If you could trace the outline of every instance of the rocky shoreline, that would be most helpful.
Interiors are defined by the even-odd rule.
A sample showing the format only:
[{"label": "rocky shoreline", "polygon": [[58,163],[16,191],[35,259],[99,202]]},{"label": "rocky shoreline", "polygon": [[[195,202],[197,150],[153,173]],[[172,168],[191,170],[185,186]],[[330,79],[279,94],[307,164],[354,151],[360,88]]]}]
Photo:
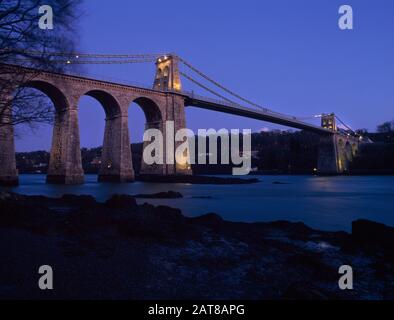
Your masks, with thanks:
[{"label": "rocky shoreline", "polygon": [[[353,221],[351,233],[314,230],[301,223],[293,223],[282,221],[267,223],[238,223],[225,221],[215,214],[211,213],[195,218],[184,217],[179,209],[146,204],[138,205],[134,197],[125,195],[115,195],[104,203],[100,203],[90,196],[66,195],[57,199],[40,196],[28,196],[0,192],[0,299],[250,299],[394,299],[394,228],[366,220]],[[38,267],[45,264],[52,266],[54,273],[54,290],[44,291],[38,289]],[[354,290],[341,291],[338,287],[338,268],[345,264],[353,267],[354,277]]]}]

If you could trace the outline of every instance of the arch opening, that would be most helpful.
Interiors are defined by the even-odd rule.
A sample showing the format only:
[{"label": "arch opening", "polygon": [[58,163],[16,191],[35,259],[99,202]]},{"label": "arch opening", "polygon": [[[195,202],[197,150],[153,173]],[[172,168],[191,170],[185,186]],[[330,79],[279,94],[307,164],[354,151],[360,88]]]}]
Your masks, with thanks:
[{"label": "arch opening", "polygon": [[106,143],[112,143],[109,141],[105,142],[105,134],[106,126],[110,124],[113,118],[120,114],[120,106],[113,96],[106,92],[98,90],[92,90],[85,93],[80,98],[78,104],[79,127],[82,165],[84,172],[88,174],[99,174],[102,164],[102,158],[104,149]]},{"label": "arch opening", "polygon": [[156,75],[156,79],[160,79],[162,76],[162,70],[163,69],[159,68],[158,67]]},{"label": "arch opening", "polygon": [[100,103],[104,110],[107,118],[110,118],[121,114],[121,109],[118,102],[117,101],[112,95],[104,91],[98,90],[92,90],[87,92],[82,96],[88,96],[95,99],[96,100]]},{"label": "arch opening", "polygon": [[[13,113],[20,113],[15,118],[16,124],[13,131],[14,135],[16,167],[20,174],[27,173],[46,174],[48,170],[52,140],[54,116],[56,112],[56,108],[51,98],[41,90],[31,87],[25,87],[21,104],[17,106],[13,105]],[[23,121],[24,115],[20,114],[25,107],[28,108],[26,116],[26,122]],[[31,109],[34,113],[29,113]],[[20,119],[21,123],[17,123]],[[35,109],[36,113],[32,110]]]},{"label": "arch opening", "polygon": [[169,75],[169,68],[170,67],[166,66],[163,71],[163,77],[168,77]]},{"label": "arch opening", "polygon": [[160,109],[158,105],[152,100],[148,98],[144,97],[140,97],[132,101],[136,104],[143,110],[146,120],[147,125],[148,124],[155,123],[162,121],[163,117]]},{"label": "arch opening", "polygon": [[145,97],[139,97],[132,102],[128,109],[128,123],[131,146],[133,168],[135,173],[140,173],[142,165],[142,155],[144,147],[143,136],[146,129],[153,128],[160,128],[163,117],[160,109],[154,101]]},{"label": "arch opening", "polygon": [[25,91],[25,89],[35,89],[41,92],[49,98],[53,104],[56,110],[57,111],[61,111],[67,109],[69,106],[66,98],[62,91],[53,85],[47,82],[43,81],[36,80],[32,80],[27,82],[22,85],[21,86],[22,90]]},{"label": "arch opening", "polygon": [[39,80],[31,80],[20,85],[13,93],[12,112],[14,127],[14,139],[16,155],[16,166],[20,173],[35,173],[44,174],[48,172],[50,159],[50,153],[54,137],[53,138],[55,116],[60,114],[69,107],[68,101],[62,91],[53,85],[47,82]]}]

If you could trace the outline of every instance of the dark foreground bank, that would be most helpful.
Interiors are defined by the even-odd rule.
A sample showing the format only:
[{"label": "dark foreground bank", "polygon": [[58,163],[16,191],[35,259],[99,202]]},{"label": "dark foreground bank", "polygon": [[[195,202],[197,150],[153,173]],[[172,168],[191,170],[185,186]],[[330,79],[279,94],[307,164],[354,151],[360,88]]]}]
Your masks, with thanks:
[{"label": "dark foreground bank", "polygon": [[[38,196],[25,196],[1,192],[0,197],[0,299],[20,298],[117,299],[173,299],[177,298],[208,299],[394,299],[394,229],[370,221],[360,220],[353,223],[351,234],[340,232],[324,232],[311,229],[301,223],[277,222],[252,224],[228,222],[213,213],[196,218],[185,218],[178,209],[161,206],[138,205],[133,197],[122,195],[114,196],[105,203],[99,203],[89,196],[76,196],[70,195],[57,199]],[[354,278],[354,290],[345,291],[338,288],[338,268],[342,265],[353,266]],[[38,268],[42,265],[51,265],[54,273],[54,289],[43,291],[38,288]]]}]

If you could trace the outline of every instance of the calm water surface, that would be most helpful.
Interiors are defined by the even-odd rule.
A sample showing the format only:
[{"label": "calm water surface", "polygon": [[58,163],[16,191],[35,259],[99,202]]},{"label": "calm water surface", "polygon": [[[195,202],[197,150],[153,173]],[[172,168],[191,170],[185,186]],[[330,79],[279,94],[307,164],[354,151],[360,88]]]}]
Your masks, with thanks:
[{"label": "calm water surface", "polygon": [[[349,177],[345,176],[329,177],[305,176],[257,176],[262,182],[248,185],[204,185],[153,183],[136,182],[123,184],[97,183],[97,175],[85,175],[85,184],[77,186],[45,185],[45,175],[20,175],[20,185],[10,190],[23,194],[34,195],[59,196],[68,193],[93,195],[98,201],[104,201],[115,193],[131,194],[150,193],[172,190],[181,192],[185,198],[179,199],[138,199],[139,203],[148,202],[154,204],[161,204],[181,208],[185,216],[196,216],[210,212],[215,212],[227,220],[248,222],[280,220],[301,221],[312,227],[327,230],[350,230],[352,220],[360,218],[370,219],[394,226],[394,176],[361,176]],[[272,184],[277,181],[287,184]],[[210,196],[210,199],[198,198]]]}]

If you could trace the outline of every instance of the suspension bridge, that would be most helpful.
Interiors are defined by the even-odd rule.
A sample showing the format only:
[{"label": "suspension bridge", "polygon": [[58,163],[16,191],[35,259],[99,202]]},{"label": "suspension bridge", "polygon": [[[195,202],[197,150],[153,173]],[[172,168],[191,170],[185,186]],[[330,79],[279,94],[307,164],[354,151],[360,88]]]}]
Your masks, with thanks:
[{"label": "suspension bridge", "polygon": [[[356,154],[360,137],[334,114],[324,114],[311,116],[321,118],[321,125],[306,122],[305,119],[280,113],[252,101],[229,89],[176,54],[99,54],[54,52],[45,54],[34,51],[14,51],[6,62],[1,65],[3,80],[17,82],[20,86],[36,88],[47,94],[54,103],[56,111],[50,162],[47,181],[57,183],[82,183],[83,177],[79,144],[79,133],[77,113],[78,100],[83,95],[88,95],[97,99],[103,106],[106,113],[106,123],[100,172],[98,177],[102,181],[130,181],[134,179],[134,172],[132,168],[129,135],[127,125],[127,110],[131,101],[140,105],[146,115],[146,127],[165,130],[163,123],[169,120],[174,121],[176,129],[187,127],[183,108],[191,106],[269,122],[316,133],[321,136],[318,169],[320,173],[343,173]],[[93,77],[71,71],[73,65],[118,64],[134,64],[137,63],[155,63],[156,69],[153,86],[149,86],[101,77]],[[0,126],[0,181],[14,183],[17,179],[12,126]],[[148,165],[141,163],[141,173],[162,175],[183,174],[191,174],[190,166],[183,167],[177,164]],[[32,61],[43,59],[46,66],[61,65],[62,73],[51,70],[32,68]],[[214,97],[210,97],[183,89],[183,81],[187,81]],[[343,125],[341,130],[337,125],[337,119]],[[10,97],[0,97],[4,100]]]}]

